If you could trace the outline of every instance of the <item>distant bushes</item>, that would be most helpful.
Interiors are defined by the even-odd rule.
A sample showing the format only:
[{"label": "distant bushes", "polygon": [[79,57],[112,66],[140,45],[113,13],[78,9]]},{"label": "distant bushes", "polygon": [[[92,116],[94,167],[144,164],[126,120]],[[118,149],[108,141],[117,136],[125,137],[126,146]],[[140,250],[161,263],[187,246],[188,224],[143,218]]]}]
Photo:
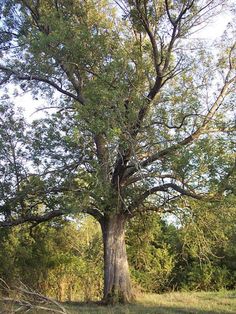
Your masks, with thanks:
[{"label": "distant bushes", "polygon": [[[236,236],[236,218],[233,206],[227,206],[227,216],[223,207],[209,208],[200,211],[198,204],[194,203],[195,209],[193,215],[189,216],[187,210],[182,212],[182,216],[174,222],[170,219],[162,219],[155,214],[141,215],[130,221],[127,236],[127,248],[132,278],[135,286],[138,290],[158,293],[176,290],[209,290],[236,289],[236,250],[235,246]],[[68,300],[83,300],[98,299],[102,296],[103,260],[102,241],[100,227],[93,219],[83,217],[77,221],[63,221],[59,220],[39,225],[31,229],[27,226],[21,226],[11,229],[0,229],[0,275],[9,285],[14,286],[20,281],[43,294],[54,297],[61,301]]]},{"label": "distant bushes", "polygon": [[154,214],[147,215],[138,217],[130,223],[130,229],[127,240],[128,246],[128,250],[133,279],[140,288],[145,291],[162,293],[161,292],[177,290],[209,290],[232,289],[236,289],[236,223],[235,198],[229,199],[227,203],[212,203],[202,208],[202,203],[194,202],[191,205],[192,214],[186,209],[181,212],[178,219],[173,224],[173,217],[164,220]]},{"label": "distant bushes", "polygon": [[0,230],[0,259],[2,262],[0,265],[0,277],[4,279],[9,285],[16,285],[20,281],[45,295],[56,297],[59,301],[79,299],[86,300],[100,297],[102,288],[102,260],[101,239],[98,227],[91,219],[87,219],[85,224],[80,223],[79,232],[77,225],[73,222],[64,222],[60,221],[37,226],[31,232],[26,226],[8,230],[4,229]]}]

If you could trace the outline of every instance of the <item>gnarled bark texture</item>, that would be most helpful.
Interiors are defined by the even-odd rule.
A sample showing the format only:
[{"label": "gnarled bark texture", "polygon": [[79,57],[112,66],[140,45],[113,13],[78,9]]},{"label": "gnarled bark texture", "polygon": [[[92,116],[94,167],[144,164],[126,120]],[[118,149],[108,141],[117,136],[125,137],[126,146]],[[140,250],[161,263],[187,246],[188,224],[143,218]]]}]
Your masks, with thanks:
[{"label": "gnarled bark texture", "polygon": [[120,214],[115,214],[110,217],[104,219],[102,226],[104,249],[104,293],[103,302],[107,304],[124,303],[130,303],[133,299],[133,295],[131,289],[131,284],[125,242],[125,224],[126,220],[124,216]]}]

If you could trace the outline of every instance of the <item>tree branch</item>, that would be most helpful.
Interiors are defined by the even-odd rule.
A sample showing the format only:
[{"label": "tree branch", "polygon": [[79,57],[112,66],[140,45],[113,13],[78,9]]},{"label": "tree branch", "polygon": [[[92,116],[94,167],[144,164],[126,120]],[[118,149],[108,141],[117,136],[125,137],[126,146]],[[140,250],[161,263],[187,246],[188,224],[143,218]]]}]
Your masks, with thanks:
[{"label": "tree branch", "polygon": [[[219,108],[222,104],[224,99],[227,95],[230,87],[232,83],[236,82],[236,76],[228,80],[229,72],[226,77],[226,81],[213,105],[206,115],[201,126],[195,131],[190,135],[178,143],[164,149],[152,155],[145,160],[139,163],[139,168],[144,168],[148,166],[154,162],[155,161],[166,156],[167,155],[171,154],[182,147],[187,145],[198,139],[201,134],[205,131],[208,125],[212,120],[212,119]],[[124,178],[128,178],[129,177],[138,171],[138,170],[135,166],[131,166],[131,167],[127,169]]]},{"label": "tree branch", "polygon": [[94,139],[96,147],[98,160],[101,167],[103,173],[102,174],[105,181],[107,181],[109,178],[109,153],[107,147],[106,139],[104,135],[102,133],[98,133],[100,134],[95,135]]},{"label": "tree branch", "polygon": [[101,212],[96,208],[88,208],[83,210],[82,209],[82,213],[88,214],[95,218],[98,222],[102,222],[102,221],[104,217],[102,213],[103,212]]},{"label": "tree branch", "polygon": [[21,217],[17,219],[13,219],[5,221],[0,221],[0,227],[11,227],[16,226],[27,222],[38,223],[36,224],[40,223],[45,222],[52,219],[52,218],[59,217],[65,214],[66,213],[61,210],[54,210],[54,211],[46,213],[46,214],[41,216],[37,215],[29,215]]},{"label": "tree branch", "polygon": [[[76,95],[62,88],[54,82],[50,80],[47,78],[34,75],[27,74],[23,74],[19,73],[18,72],[4,66],[0,65],[0,70],[1,70],[7,74],[8,74],[8,80],[12,76],[19,80],[32,81],[36,81],[45,83],[51,86],[63,94],[77,101],[83,105],[84,105],[85,101],[84,100],[80,95]],[[1,82],[6,83],[6,78]]]},{"label": "tree branch", "polygon": [[134,203],[129,206],[129,211],[131,212],[141,204],[142,204],[144,200],[148,198],[149,196],[154,194],[158,192],[168,192],[169,189],[172,189],[177,192],[183,195],[191,197],[195,199],[201,199],[204,197],[201,195],[197,194],[185,189],[178,186],[177,184],[173,183],[168,183],[160,186],[156,186],[146,191],[133,202]]}]

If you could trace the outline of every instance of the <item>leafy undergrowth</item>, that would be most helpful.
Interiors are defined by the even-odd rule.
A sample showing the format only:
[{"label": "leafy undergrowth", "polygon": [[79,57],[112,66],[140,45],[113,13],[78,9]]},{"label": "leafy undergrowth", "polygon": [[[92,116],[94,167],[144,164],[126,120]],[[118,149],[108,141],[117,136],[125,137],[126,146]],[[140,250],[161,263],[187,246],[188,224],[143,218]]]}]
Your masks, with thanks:
[{"label": "leafy undergrowth", "polygon": [[236,291],[223,291],[221,292],[192,292],[170,293],[160,295],[154,294],[148,294],[140,296],[135,304],[125,306],[105,307],[94,305],[73,304],[65,306],[70,314],[82,313],[83,314],[134,314],[206,314],[216,314],[236,313]]}]

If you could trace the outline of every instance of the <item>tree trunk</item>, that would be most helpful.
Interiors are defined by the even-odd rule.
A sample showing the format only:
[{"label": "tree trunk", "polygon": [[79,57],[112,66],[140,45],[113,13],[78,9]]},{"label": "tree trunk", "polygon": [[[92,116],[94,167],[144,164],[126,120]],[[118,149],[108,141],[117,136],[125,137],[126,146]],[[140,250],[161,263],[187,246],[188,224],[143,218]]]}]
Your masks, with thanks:
[{"label": "tree trunk", "polygon": [[110,217],[105,219],[102,224],[102,228],[104,249],[104,293],[103,302],[107,304],[124,303],[128,303],[132,301],[133,297],[131,290],[131,286],[128,263],[125,242],[125,224],[126,220],[124,216],[120,214],[115,214]]}]

